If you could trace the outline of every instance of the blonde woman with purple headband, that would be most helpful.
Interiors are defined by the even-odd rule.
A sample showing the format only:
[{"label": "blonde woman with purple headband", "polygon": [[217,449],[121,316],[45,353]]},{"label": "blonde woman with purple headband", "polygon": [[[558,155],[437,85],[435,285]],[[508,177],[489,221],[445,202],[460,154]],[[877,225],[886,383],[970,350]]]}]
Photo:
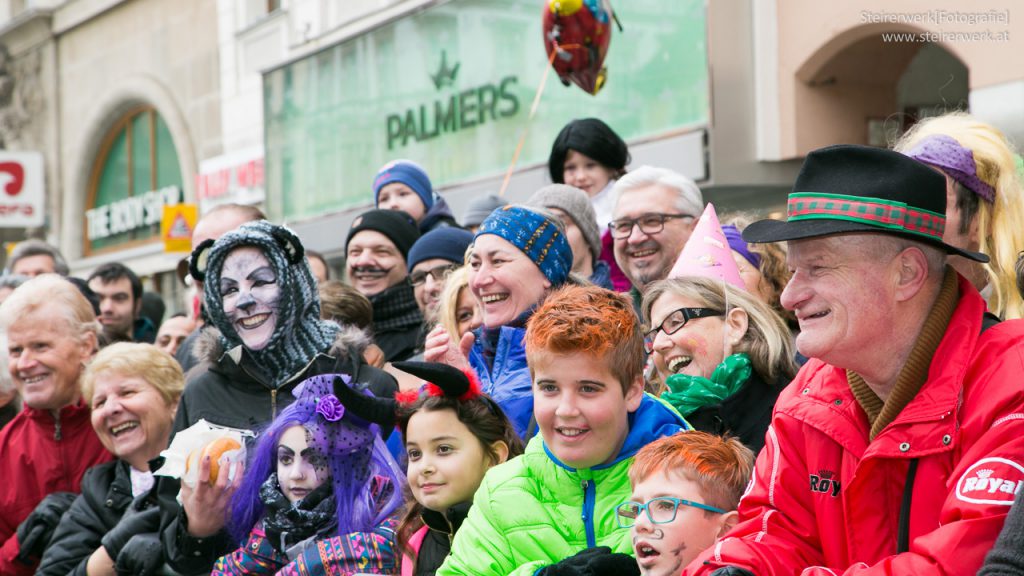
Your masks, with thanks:
[{"label": "blonde woman with purple headband", "polygon": [[998,129],[963,112],[955,112],[919,122],[894,145],[895,149],[939,170],[947,176],[947,224],[943,241],[959,248],[985,253],[992,259],[986,264],[972,262],[960,257],[950,257],[950,264],[962,275],[969,279],[987,300],[990,311],[1004,319],[1024,318],[1024,303],[1017,291],[1014,267],[1019,251],[1024,245],[1024,191],[1016,165],[1016,157],[1012,146]]}]

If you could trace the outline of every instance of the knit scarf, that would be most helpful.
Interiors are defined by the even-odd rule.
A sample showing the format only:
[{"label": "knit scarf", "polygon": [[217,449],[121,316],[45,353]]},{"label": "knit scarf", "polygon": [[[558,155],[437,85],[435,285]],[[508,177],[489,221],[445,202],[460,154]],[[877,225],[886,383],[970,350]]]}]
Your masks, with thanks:
[{"label": "knit scarf", "polygon": [[423,317],[416,302],[413,287],[407,282],[403,281],[369,298],[373,309],[373,329],[376,334],[380,334],[391,331],[404,331],[423,324]]},{"label": "knit scarf", "polygon": [[266,534],[272,545],[281,552],[323,531],[336,521],[336,502],[331,490],[331,485],[329,481],[312,491],[302,500],[293,505],[280,490],[277,474],[273,472],[260,487],[259,496],[265,507],[265,514],[263,525]]},{"label": "knit scarf", "polygon": [[661,398],[667,401],[685,417],[705,406],[718,405],[741,389],[749,379],[752,373],[751,361],[747,353],[738,353],[726,357],[715,369],[710,378],[680,374],[671,375],[665,381],[670,390],[662,393]]},{"label": "knit scarf", "polygon": [[924,324],[922,330],[897,378],[896,383],[884,403],[867,384],[861,376],[853,371],[847,370],[847,376],[850,387],[856,399],[867,415],[871,427],[869,436],[871,440],[899,415],[904,407],[912,400],[926,380],[930,364],[935,352],[945,333],[959,300],[956,272],[947,266],[942,286],[937,299]]}]

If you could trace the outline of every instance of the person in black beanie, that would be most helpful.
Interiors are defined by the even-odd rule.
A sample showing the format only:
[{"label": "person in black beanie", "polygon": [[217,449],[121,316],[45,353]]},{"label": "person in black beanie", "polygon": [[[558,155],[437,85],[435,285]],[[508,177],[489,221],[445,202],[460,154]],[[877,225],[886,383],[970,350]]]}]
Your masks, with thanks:
[{"label": "person in black beanie", "polygon": [[354,220],[346,240],[346,263],[349,281],[356,289],[369,299],[373,307],[373,333],[375,342],[383,351],[387,361],[405,360],[414,355],[422,345],[422,332],[423,316],[416,302],[413,287],[407,280],[409,251],[421,235],[415,223],[405,212],[378,209],[366,212]]},{"label": "person in black beanie", "polygon": [[[259,432],[295,399],[291,391],[304,379],[321,374],[348,374],[354,382],[364,384],[378,397],[392,397],[398,387],[393,377],[363,362],[363,353],[370,340],[359,328],[321,320],[317,286],[299,239],[288,229],[263,220],[246,223],[216,240],[205,240],[195,248],[190,261],[190,275],[204,283],[205,308],[211,323],[198,338],[194,351],[200,362],[189,374],[174,422],[174,434],[204,419],[212,425]],[[226,506],[240,479],[221,474],[216,484],[200,482],[193,488],[181,486],[181,506],[175,500],[179,483],[168,477],[161,480],[161,532],[169,566],[182,574],[209,573],[216,559],[238,547],[224,529]]]}]

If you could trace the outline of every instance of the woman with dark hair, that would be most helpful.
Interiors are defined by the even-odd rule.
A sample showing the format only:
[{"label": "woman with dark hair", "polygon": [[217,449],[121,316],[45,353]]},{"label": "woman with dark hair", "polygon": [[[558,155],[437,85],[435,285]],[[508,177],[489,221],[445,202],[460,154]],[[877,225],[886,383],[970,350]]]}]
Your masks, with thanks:
[{"label": "woman with dark hair", "polygon": [[[394,529],[397,524],[396,513],[402,505],[401,489],[403,475],[379,436],[380,426],[370,421],[376,416],[361,412],[359,402],[343,402],[334,394],[347,386],[348,376],[320,375],[305,380],[294,390],[296,401],[288,407],[260,434],[241,484],[232,499],[229,532],[243,546],[216,562],[212,575],[341,573],[396,574],[398,562],[393,552]],[[364,394],[348,388],[348,396]]]},{"label": "woman with dark hair", "polygon": [[617,291],[628,291],[631,285],[628,279],[620,270],[615,261],[612,246],[612,239],[606,225],[611,221],[616,199],[613,189],[614,182],[625,174],[631,159],[626,143],[604,122],[596,118],[585,118],[571,121],[558,133],[550,152],[548,166],[552,183],[567,184],[583,190],[590,198],[599,228],[604,230],[601,239],[600,260],[607,263],[610,268],[612,284]]}]

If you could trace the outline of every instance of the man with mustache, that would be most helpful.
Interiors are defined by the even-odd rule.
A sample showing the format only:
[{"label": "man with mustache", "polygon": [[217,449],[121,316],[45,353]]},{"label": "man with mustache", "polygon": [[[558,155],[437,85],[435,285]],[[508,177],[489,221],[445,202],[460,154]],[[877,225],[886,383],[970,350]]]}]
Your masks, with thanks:
[{"label": "man with mustache", "polygon": [[653,282],[666,278],[694,229],[695,224],[704,207],[701,191],[692,180],[671,170],[649,166],[642,166],[616,181],[614,192],[617,197],[612,222],[608,223],[611,232],[616,263],[634,286],[630,292],[638,309],[643,290]]},{"label": "man with mustache", "polygon": [[346,241],[346,265],[349,283],[370,300],[373,307],[373,322],[372,327],[375,343],[383,350],[387,361],[399,361],[413,356],[422,345],[421,331],[423,316],[416,302],[413,286],[407,281],[408,273],[407,259],[410,250],[420,235],[415,223],[405,212],[379,209],[366,212],[354,220]]}]

